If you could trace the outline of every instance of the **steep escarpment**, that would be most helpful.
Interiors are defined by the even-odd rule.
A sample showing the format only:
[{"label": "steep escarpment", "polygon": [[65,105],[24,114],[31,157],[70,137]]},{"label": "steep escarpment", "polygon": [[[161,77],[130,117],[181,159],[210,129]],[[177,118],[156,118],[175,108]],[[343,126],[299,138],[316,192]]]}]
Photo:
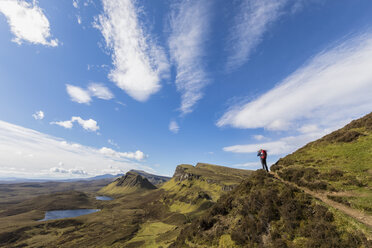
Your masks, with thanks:
[{"label": "steep escarpment", "polygon": [[295,187],[285,184],[260,169],[254,173],[229,194],[224,194],[215,205],[199,218],[194,220],[192,224],[183,229],[175,242],[169,247],[370,247],[371,243],[360,231],[342,228],[332,212],[324,205]]}]

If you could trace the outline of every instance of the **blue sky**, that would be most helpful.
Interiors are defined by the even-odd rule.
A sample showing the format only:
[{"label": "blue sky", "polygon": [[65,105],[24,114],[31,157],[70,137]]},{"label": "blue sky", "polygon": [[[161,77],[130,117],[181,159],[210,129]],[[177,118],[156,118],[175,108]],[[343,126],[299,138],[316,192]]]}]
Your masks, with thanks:
[{"label": "blue sky", "polygon": [[367,0],[346,1],[244,0],[231,1],[215,0],[188,1],[78,0],[61,1],[53,0],[26,1],[0,0],[0,177],[64,178],[69,177],[85,177],[108,173],[119,173],[134,168],[164,175],[172,175],[177,164],[204,162],[240,168],[255,169],[260,168],[255,152],[261,148],[267,149],[271,163],[309,142],[318,138],[372,111],[372,2]]}]

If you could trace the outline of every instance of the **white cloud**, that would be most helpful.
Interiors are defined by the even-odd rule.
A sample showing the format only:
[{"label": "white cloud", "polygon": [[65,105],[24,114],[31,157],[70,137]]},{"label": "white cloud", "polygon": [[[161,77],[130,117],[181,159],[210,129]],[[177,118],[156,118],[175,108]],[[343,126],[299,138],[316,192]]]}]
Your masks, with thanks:
[{"label": "white cloud", "polygon": [[78,3],[78,1],[77,0],[73,0],[73,4],[74,8],[79,8]]},{"label": "white cloud", "polygon": [[205,72],[203,68],[202,58],[204,54],[204,45],[209,27],[209,5],[208,1],[190,0],[192,1],[183,1],[173,7],[170,18],[171,34],[169,38],[169,46],[171,58],[176,65],[177,72],[176,81],[177,90],[181,93],[181,102],[180,111],[184,114],[192,112],[195,104],[202,98],[203,94],[202,90],[209,83]]},{"label": "white cloud", "polygon": [[21,45],[23,41],[30,42],[36,44],[40,44],[54,47],[58,46],[58,39],[51,39],[50,29],[50,25],[48,19],[44,14],[42,9],[38,7],[36,1],[31,2],[27,2],[22,0],[14,1],[16,0],[0,0],[0,12],[4,14],[10,27],[11,31],[15,37],[13,41]]},{"label": "white cloud", "polygon": [[40,111],[35,112],[32,116],[35,120],[41,120],[45,117],[44,112],[40,110]]},{"label": "white cloud", "polygon": [[79,87],[67,84],[66,87],[67,92],[69,95],[72,101],[79,103],[83,103],[88,104],[92,101],[89,91],[83,89]]},{"label": "white cloud", "polygon": [[95,131],[99,130],[99,126],[98,126],[96,121],[92,119],[85,120],[80,117],[73,116],[71,119],[72,120],[54,122],[50,122],[50,124],[58,125],[68,129],[70,129],[73,127],[73,123],[76,122],[80,125],[86,130],[95,132]]},{"label": "white cloud", "polygon": [[76,16],[78,24],[81,24],[82,23],[81,16],[78,15]]},{"label": "white cloud", "polygon": [[169,125],[169,130],[174,133],[178,133],[179,129],[179,126],[177,122],[175,121],[171,121]]},{"label": "white cloud", "polygon": [[266,138],[262,135],[255,135],[253,136],[254,138],[255,139],[259,141],[264,139]]},{"label": "white cloud", "polygon": [[319,129],[317,125],[313,124],[307,124],[309,125],[304,125],[298,129],[299,132],[304,133],[310,133],[319,131]]},{"label": "white cloud", "polygon": [[109,100],[115,97],[114,96],[113,94],[107,87],[102,84],[98,83],[90,83],[87,89],[84,89],[80,87],[67,84],[66,87],[67,92],[69,95],[72,101],[79,103],[83,103],[88,104],[92,101],[92,97],[96,97],[100,99]]},{"label": "white cloud", "polygon": [[115,140],[109,139],[108,138],[108,143],[117,148],[120,148],[118,144],[115,142],[113,141]]},{"label": "white cloud", "polygon": [[53,124],[61,126],[67,129],[71,129],[73,126],[73,122],[69,120],[65,121],[51,122],[49,123],[52,124]]},{"label": "white cloud", "polygon": [[326,130],[293,136],[284,137],[272,142],[258,143],[242,145],[237,145],[225,147],[222,149],[227,152],[240,153],[257,153],[258,149],[263,149],[267,150],[269,155],[281,155],[290,153],[296,150],[306,144],[321,137],[330,132],[330,129],[326,129]]},{"label": "white cloud", "polygon": [[259,167],[261,165],[260,162],[247,162],[246,163],[236,164],[232,166],[234,167]]},{"label": "white cloud", "polygon": [[95,25],[101,32],[106,41],[106,45],[112,52],[112,57],[114,68],[109,75],[110,80],[114,82],[130,96],[139,101],[145,101],[153,94],[159,91],[161,78],[168,74],[169,68],[168,62],[165,54],[162,48],[156,45],[149,35],[140,21],[139,14],[142,11],[140,7],[135,6],[136,3],[130,0],[102,0],[104,13],[98,16]]},{"label": "white cloud", "polygon": [[234,24],[231,30],[227,44],[227,50],[230,52],[227,60],[227,69],[230,70],[239,67],[247,61],[250,55],[255,48],[261,41],[263,36],[269,27],[269,25],[278,19],[281,11],[287,2],[287,0],[243,0],[239,7],[240,11],[235,17]]},{"label": "white cloud", "polygon": [[101,99],[108,100],[109,100],[115,97],[113,95],[112,93],[108,88],[101,84],[97,83],[91,83],[88,87],[88,89],[91,95]]},{"label": "white cloud", "polygon": [[372,34],[364,34],[348,40],[332,48],[317,55],[306,64],[287,77],[274,88],[251,102],[241,105],[234,106],[229,110],[218,120],[217,125],[222,126],[229,125],[238,128],[265,128],[271,130],[295,130],[299,128],[303,132],[314,131],[331,127],[337,127],[353,119],[364,115],[370,112],[372,108]]},{"label": "white cloud", "polygon": [[69,171],[63,168],[57,167],[52,167],[51,169],[50,167],[50,172],[55,173],[69,173]]},{"label": "white cloud", "polygon": [[131,153],[133,158],[132,160],[127,159],[128,156],[109,156],[101,153],[101,149],[68,142],[62,139],[47,135],[30,129],[15,125],[0,120],[0,176],[5,177],[12,176],[33,178],[74,177],[79,177],[88,175],[92,176],[106,173],[108,168],[114,168],[123,172],[133,169],[151,170],[151,168],[137,162],[131,161],[134,159],[140,159],[143,153],[139,152]]},{"label": "white cloud", "polygon": [[120,158],[124,158],[138,160],[138,161],[142,160],[147,157],[142,151],[138,150],[135,152],[118,152],[110,148],[104,147],[103,146],[100,150],[101,153],[107,156],[115,157]]}]

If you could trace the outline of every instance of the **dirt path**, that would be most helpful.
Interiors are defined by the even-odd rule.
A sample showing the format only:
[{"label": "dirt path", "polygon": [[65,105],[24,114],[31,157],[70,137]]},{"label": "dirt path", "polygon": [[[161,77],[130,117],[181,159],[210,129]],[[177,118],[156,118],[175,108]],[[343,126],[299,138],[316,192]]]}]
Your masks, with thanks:
[{"label": "dirt path", "polygon": [[325,203],[326,204],[334,208],[335,208],[344,213],[364,224],[368,226],[368,227],[372,229],[372,216],[365,213],[356,209],[351,208],[342,204],[329,199],[326,193],[324,193],[312,191],[304,187],[299,186],[291,182],[286,181],[279,177],[276,173],[270,172],[275,178],[283,182],[284,183],[289,184],[302,190],[306,193],[309,194]]}]

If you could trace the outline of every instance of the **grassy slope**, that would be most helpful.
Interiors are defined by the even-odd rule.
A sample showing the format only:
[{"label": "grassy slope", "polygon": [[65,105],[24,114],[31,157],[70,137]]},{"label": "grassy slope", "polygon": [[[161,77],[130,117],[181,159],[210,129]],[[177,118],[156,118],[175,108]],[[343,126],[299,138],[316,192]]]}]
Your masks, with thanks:
[{"label": "grassy slope", "polygon": [[[221,195],[228,191],[224,191],[224,187],[229,186],[231,187],[236,186],[251,173],[251,171],[245,170],[234,169],[226,167],[202,163],[198,163],[195,167],[191,165],[181,165],[177,167],[175,175],[172,179],[164,184],[161,188],[167,192],[167,193],[162,200],[164,204],[168,205],[171,211],[178,212],[184,214],[191,213],[200,214],[201,210],[205,209],[218,200]],[[181,179],[182,175],[188,175],[187,179]]]},{"label": "grassy slope", "polygon": [[229,195],[224,195],[215,205],[199,218],[195,220],[181,232],[176,241],[171,247],[293,247],[369,247],[372,242],[367,240],[362,233],[352,228],[344,229],[336,219],[334,214],[325,206],[294,187],[283,183],[260,169],[244,181]]},{"label": "grassy slope", "polygon": [[293,153],[278,161],[271,169],[278,173],[282,178],[313,190],[321,190],[329,192],[330,199],[334,200],[356,209],[372,214],[372,113],[362,118],[354,121],[345,127],[330,134],[317,141],[311,143]]}]

